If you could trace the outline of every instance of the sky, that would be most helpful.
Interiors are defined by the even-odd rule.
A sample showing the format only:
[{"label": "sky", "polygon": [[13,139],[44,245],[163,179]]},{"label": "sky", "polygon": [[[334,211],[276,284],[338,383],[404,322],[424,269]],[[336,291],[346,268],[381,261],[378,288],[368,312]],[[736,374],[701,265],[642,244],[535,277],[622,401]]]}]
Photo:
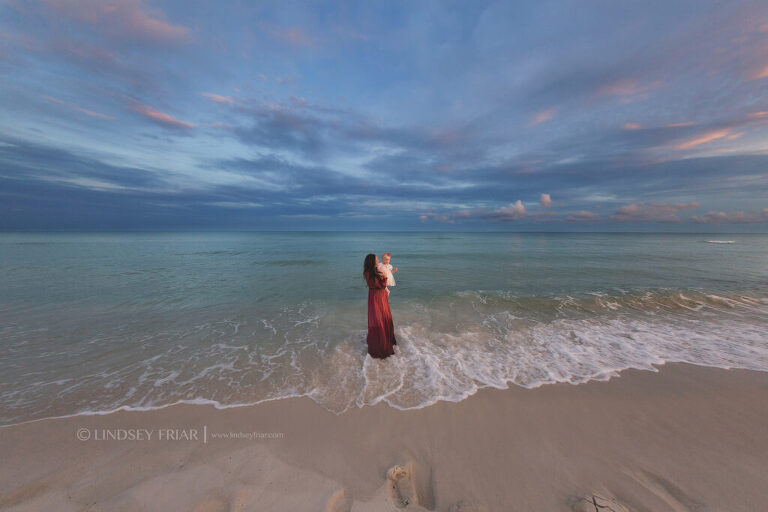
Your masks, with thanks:
[{"label": "sky", "polygon": [[467,230],[496,231],[675,231],[768,232],[768,1],[616,0],[309,2],[276,1],[0,0],[0,230]]}]

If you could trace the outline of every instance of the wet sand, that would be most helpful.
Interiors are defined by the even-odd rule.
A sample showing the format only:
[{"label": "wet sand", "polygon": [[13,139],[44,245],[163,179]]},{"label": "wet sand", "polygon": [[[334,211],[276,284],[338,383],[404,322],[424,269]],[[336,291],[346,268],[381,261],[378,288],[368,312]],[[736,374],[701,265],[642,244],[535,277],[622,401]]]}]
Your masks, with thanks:
[{"label": "wet sand", "polygon": [[177,405],[154,411],[120,411],[105,415],[53,419],[0,428],[0,510],[178,511],[390,511],[394,510],[481,511],[768,511],[768,373],[667,364],[655,372],[630,370],[609,381],[578,385],[558,384],[532,389],[485,389],[460,403],[442,403],[420,410],[400,411],[383,404],[332,415],[307,398],[286,399],[250,406],[218,410],[209,405]]}]

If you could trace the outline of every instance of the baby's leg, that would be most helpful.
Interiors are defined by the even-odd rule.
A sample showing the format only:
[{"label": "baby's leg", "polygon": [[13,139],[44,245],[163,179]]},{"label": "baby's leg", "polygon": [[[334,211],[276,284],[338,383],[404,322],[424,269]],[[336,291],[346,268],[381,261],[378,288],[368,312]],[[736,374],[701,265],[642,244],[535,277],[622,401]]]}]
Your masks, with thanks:
[{"label": "baby's leg", "polygon": [[386,290],[388,297],[390,293],[390,291],[389,287],[386,287]]}]

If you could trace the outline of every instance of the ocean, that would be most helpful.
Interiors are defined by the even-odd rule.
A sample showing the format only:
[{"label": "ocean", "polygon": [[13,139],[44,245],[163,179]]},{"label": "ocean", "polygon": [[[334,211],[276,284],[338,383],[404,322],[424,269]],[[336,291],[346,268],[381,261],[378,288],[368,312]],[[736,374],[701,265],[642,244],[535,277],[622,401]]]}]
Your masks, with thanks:
[{"label": "ocean", "polygon": [[[0,244],[0,426],[56,416],[105,413],[117,409],[151,409],[179,402],[206,403],[227,407],[305,395],[333,413],[383,402],[400,409],[422,408],[440,401],[460,401],[482,388],[535,387],[557,382],[576,383],[608,379],[628,368],[655,370],[652,365],[675,361],[707,366],[768,371],[768,234],[634,234],[363,232],[249,232],[241,233],[2,233]],[[391,251],[397,284],[389,295],[398,344],[395,357],[374,361],[365,353],[367,290],[361,274],[365,254]]]}]

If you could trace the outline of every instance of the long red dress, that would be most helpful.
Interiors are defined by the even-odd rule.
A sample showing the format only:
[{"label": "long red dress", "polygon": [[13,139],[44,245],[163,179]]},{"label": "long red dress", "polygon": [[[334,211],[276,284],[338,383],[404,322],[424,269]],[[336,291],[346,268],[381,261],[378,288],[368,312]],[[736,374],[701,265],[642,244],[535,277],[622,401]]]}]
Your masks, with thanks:
[{"label": "long red dress", "polygon": [[389,305],[386,287],[387,278],[376,275],[372,277],[366,274],[366,281],[369,287],[368,304],[368,334],[367,338],[368,352],[373,358],[385,358],[395,353],[393,347],[396,343],[393,321]]}]

